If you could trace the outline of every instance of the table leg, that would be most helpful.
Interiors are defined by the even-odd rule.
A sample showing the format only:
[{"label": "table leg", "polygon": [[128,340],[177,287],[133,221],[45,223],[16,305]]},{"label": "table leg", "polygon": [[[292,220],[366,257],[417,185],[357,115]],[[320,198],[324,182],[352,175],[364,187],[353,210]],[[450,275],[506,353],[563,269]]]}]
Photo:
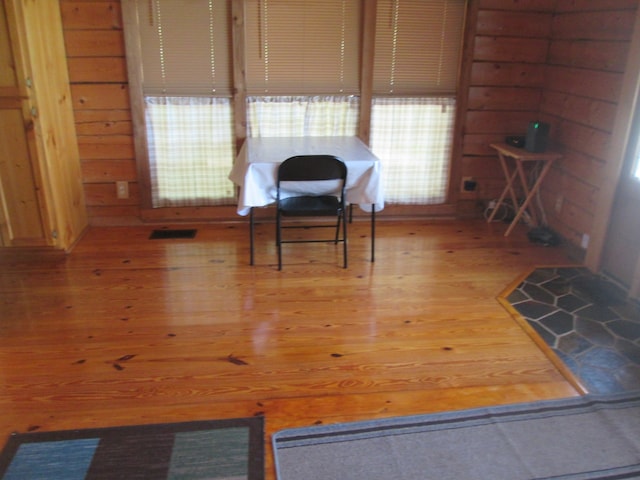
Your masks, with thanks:
[{"label": "table leg", "polygon": [[503,171],[507,183],[496,204],[490,216],[487,221],[488,223],[492,222],[500,206],[502,205],[507,194],[511,195],[512,202],[514,203],[514,208],[518,207],[517,206],[517,198],[513,189],[513,183],[518,173],[516,168],[513,172],[510,172],[506,160],[500,152],[499,157],[500,161]]},{"label": "table leg", "polygon": [[518,211],[516,216],[507,230],[504,236],[508,236],[517,223],[528,206],[537,192],[544,178],[550,169],[554,161],[546,161],[544,166],[539,175],[536,181],[529,192],[524,202]]},{"label": "table leg", "polygon": [[[516,163],[519,176],[525,200],[530,197],[529,183],[526,174],[525,174],[523,162],[517,159]],[[539,224],[537,212],[534,208],[529,211],[533,224],[535,225]],[[526,210],[522,210],[523,215]]]},{"label": "table leg", "polygon": [[250,265],[254,265],[254,218],[253,207],[251,207],[250,210]]},{"label": "table leg", "polygon": [[375,262],[375,204],[372,204],[371,207],[371,263]]}]

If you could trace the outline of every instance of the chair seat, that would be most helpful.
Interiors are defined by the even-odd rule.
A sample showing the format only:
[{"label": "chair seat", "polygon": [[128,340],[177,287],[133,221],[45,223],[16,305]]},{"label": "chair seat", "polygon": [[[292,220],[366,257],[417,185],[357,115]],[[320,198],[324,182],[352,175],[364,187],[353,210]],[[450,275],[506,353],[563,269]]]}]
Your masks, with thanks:
[{"label": "chair seat", "polygon": [[[332,242],[336,244],[343,242],[343,267],[347,269],[347,222],[345,218],[345,187],[347,175],[347,168],[343,161],[333,155],[298,155],[287,159],[278,166],[276,204],[276,245],[278,253],[278,270],[282,270],[282,243],[298,243],[327,242],[326,238],[283,238],[283,230],[297,228],[330,227],[335,228],[335,235]],[[307,184],[320,181],[337,181],[337,186],[333,195],[319,195]],[[300,195],[282,196],[281,182],[298,182],[295,193]],[[281,219],[285,217],[309,217],[300,221],[290,222],[285,226]],[[312,221],[316,217],[335,217],[335,226],[325,221]],[[342,224],[342,240],[340,236],[340,228]],[[302,186],[306,181],[307,187]]]},{"label": "chair seat", "polygon": [[281,199],[279,205],[279,209],[283,216],[334,216],[340,213],[341,209],[341,204],[339,199],[334,196],[300,196]]}]

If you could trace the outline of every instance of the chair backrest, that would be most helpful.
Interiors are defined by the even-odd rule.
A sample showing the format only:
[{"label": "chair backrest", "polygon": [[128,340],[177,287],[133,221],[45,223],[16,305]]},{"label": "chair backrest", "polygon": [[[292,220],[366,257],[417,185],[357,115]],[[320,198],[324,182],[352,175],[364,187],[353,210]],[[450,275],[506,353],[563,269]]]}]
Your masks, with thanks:
[{"label": "chair backrest", "polygon": [[333,180],[337,179],[346,180],[347,172],[347,168],[343,161],[336,157],[331,155],[300,155],[289,158],[280,164],[278,171],[278,186],[281,181],[304,181]]}]

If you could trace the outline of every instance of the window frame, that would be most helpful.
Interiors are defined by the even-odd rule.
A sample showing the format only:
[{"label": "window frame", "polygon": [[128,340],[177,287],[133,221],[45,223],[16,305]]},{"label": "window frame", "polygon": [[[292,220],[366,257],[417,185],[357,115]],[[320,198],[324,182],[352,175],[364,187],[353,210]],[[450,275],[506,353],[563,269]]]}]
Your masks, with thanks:
[{"label": "window frame", "polygon": [[[136,29],[136,8],[134,0],[122,0],[121,5],[123,17],[126,57],[129,79],[129,90],[140,198],[140,210],[152,209],[151,176],[145,119],[144,95],[142,88],[142,73],[140,69],[141,49]],[[245,69],[245,34],[244,30],[245,0],[229,0],[231,4],[231,29],[233,85],[231,99],[234,123],[235,146],[237,152],[247,136],[247,96]],[[377,0],[360,0],[362,20],[362,49],[360,71],[360,109],[358,129],[358,136],[366,145],[370,143],[371,118],[373,99],[373,74]],[[447,192],[445,204],[450,205],[457,200],[459,192],[453,187],[458,181],[459,167],[454,160],[461,152],[460,126],[462,121],[460,117],[466,106],[466,97],[460,94],[465,91],[465,85],[461,85],[461,78],[467,78],[464,71],[471,63],[465,61],[464,51],[470,47],[468,41],[472,34],[466,24],[471,13],[476,11],[475,2],[466,1],[462,45],[462,54],[460,59],[455,122],[449,169]]]}]

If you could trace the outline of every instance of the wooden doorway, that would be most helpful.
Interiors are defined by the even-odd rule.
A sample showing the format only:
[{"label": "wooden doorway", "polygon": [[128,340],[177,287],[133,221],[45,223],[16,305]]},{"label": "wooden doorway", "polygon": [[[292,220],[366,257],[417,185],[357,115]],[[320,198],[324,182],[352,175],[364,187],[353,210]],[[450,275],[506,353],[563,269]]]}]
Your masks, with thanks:
[{"label": "wooden doorway", "polygon": [[602,272],[617,282],[626,289],[632,298],[640,299],[640,212],[638,208],[640,201],[640,109],[636,101],[635,114],[627,148],[622,172],[618,185],[616,199],[613,207],[602,258]]}]

